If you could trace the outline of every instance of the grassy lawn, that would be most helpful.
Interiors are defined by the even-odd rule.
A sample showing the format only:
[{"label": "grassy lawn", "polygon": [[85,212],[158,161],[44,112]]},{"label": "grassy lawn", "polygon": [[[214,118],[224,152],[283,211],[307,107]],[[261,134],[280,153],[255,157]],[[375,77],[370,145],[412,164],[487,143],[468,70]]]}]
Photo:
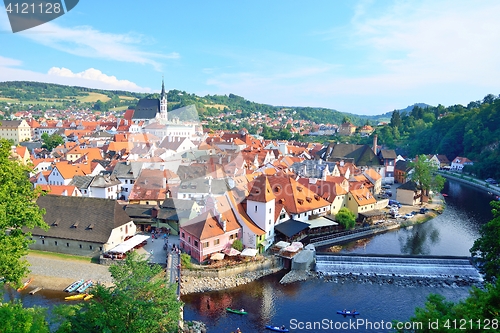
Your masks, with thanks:
[{"label": "grassy lawn", "polygon": [[137,100],[137,98],[129,96],[123,96],[121,95],[119,96],[120,100]]},{"label": "grassy lawn", "polygon": [[128,108],[128,106],[120,106],[118,107],[108,109],[111,111],[120,111],[127,110]]},{"label": "grassy lawn", "polygon": [[58,253],[50,252],[35,250],[29,250],[29,255],[41,256],[58,259],[65,260],[79,261],[89,263],[95,263],[95,261],[93,258],[81,256],[71,255]]}]

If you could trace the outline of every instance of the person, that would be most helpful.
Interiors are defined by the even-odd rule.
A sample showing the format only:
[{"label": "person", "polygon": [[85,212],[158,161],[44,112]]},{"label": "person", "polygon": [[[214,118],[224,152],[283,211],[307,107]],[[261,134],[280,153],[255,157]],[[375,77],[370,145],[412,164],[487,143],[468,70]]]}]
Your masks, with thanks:
[{"label": "person", "polygon": [[242,308],[241,307],[240,312],[245,312],[244,308]]},{"label": "person", "polygon": [[236,330],[236,333],[241,333],[241,331],[238,327]]},{"label": "person", "polygon": [[283,330],[285,330],[285,325],[281,325],[280,329]]}]

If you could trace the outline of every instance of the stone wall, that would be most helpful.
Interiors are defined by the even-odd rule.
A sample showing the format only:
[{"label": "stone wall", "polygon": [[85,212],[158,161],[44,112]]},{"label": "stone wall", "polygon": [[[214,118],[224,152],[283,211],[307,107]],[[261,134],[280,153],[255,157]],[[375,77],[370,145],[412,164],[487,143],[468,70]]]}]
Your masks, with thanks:
[{"label": "stone wall", "polygon": [[251,261],[243,263],[239,265],[215,269],[211,269],[206,267],[200,266],[195,266],[195,269],[190,269],[190,270],[183,268],[182,273],[183,276],[196,277],[200,277],[221,278],[233,276],[244,273],[261,271],[270,270],[277,268],[281,268],[281,264],[279,259],[273,256],[274,257],[267,257],[262,261]]}]

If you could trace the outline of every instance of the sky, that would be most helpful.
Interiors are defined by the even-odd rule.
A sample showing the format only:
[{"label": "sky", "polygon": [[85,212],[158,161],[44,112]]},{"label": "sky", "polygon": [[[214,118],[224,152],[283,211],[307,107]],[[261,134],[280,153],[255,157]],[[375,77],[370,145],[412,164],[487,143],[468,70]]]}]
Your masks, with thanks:
[{"label": "sky", "polygon": [[0,81],[26,80],[83,86],[95,88],[159,93],[163,77],[166,90],[176,89],[201,96],[235,94],[254,102],[273,105],[323,107],[356,114],[377,115],[417,103],[446,106],[480,100],[488,94],[498,95],[500,91],[500,1],[494,0],[337,1],[331,0],[299,1],[295,0],[209,1],[171,1],[81,0],[75,8],[55,20],[22,32],[12,33],[4,7],[0,7]]}]

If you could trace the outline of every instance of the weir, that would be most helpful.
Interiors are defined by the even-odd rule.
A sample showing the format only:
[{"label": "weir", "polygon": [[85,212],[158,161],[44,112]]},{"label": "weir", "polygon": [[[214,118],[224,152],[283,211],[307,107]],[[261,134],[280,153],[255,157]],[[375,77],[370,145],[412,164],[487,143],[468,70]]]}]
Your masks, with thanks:
[{"label": "weir", "polygon": [[368,256],[356,255],[317,254],[316,259],[316,271],[326,275],[349,274],[360,275],[401,276],[405,277],[440,278],[459,277],[482,281],[481,275],[471,263],[468,257],[434,256],[425,256],[420,257],[412,256],[384,256],[372,255]]}]

